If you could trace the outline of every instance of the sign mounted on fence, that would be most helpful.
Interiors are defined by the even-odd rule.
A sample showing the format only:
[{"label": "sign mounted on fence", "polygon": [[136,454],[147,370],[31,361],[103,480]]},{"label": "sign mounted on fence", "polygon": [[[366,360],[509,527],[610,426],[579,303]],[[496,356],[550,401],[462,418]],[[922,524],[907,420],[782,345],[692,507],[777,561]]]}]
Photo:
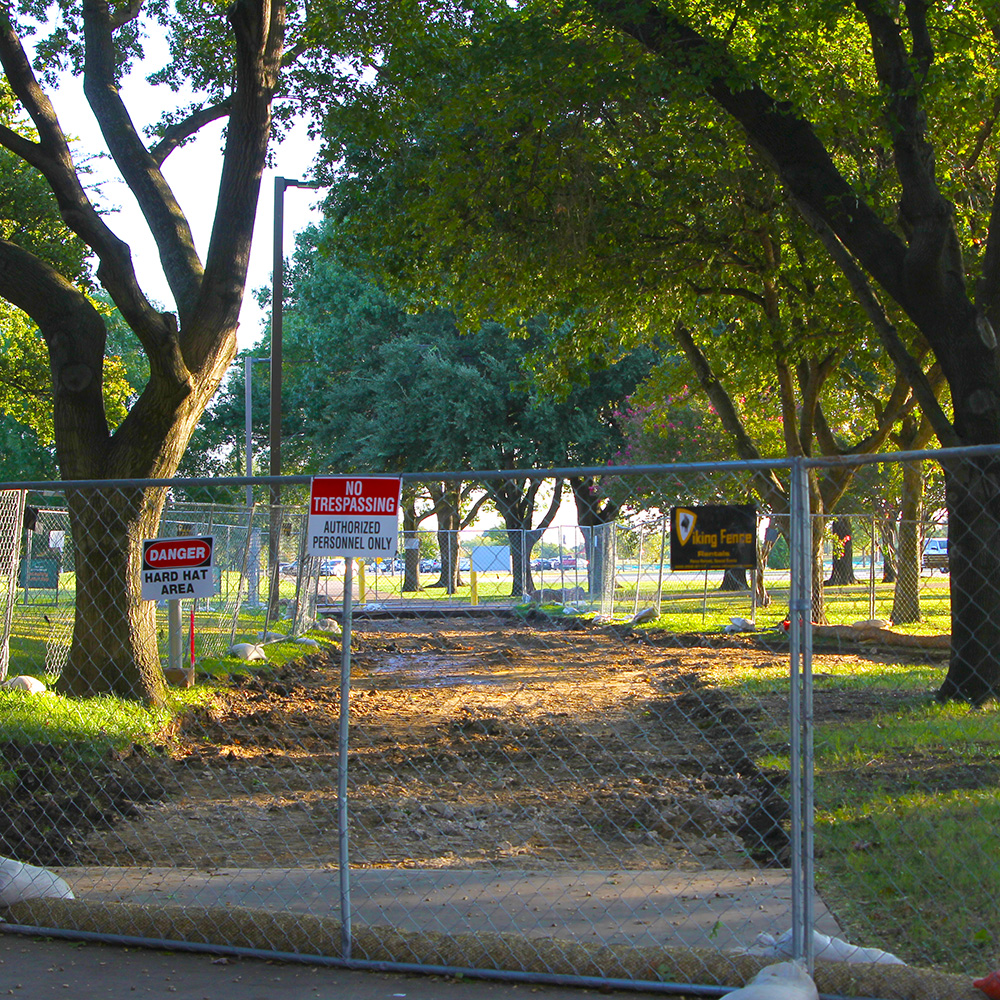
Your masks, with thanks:
[{"label": "sign mounted on fence", "polygon": [[671,509],[670,554],[672,570],[752,569],[756,566],[756,533],[757,529],[756,508],[752,505],[711,505],[686,508],[676,507]]},{"label": "sign mounted on fence", "polygon": [[214,571],[214,536],[152,539],[143,541],[143,560],[141,574],[141,598],[145,600],[176,600],[184,598],[210,597],[218,591]]},{"label": "sign mounted on fence", "polygon": [[374,556],[380,558],[395,557],[398,541],[401,480],[393,477],[369,476],[313,477],[310,499],[307,554],[314,556],[337,554],[354,558]]}]

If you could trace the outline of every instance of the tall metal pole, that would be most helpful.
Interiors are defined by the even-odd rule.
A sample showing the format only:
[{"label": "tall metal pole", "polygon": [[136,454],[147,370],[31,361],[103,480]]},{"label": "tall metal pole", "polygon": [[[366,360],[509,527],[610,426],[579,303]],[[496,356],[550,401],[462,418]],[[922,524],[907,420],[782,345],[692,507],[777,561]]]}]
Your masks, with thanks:
[{"label": "tall metal pole", "polygon": [[[246,475],[249,477],[253,475],[252,410],[252,374],[253,358],[248,355],[245,359],[245,430],[246,452]],[[246,487],[246,503],[248,508],[253,507],[253,487],[249,482]]]},{"label": "tall metal pole", "polygon": [[[270,382],[270,426],[269,430],[270,460],[269,472],[271,476],[281,475],[281,403],[283,324],[283,211],[284,191],[289,182],[283,177],[275,177],[274,202],[271,339]],[[280,501],[280,486],[271,485],[271,503],[276,506]]]},{"label": "tall metal pole", "polygon": [[352,945],[352,915],[350,897],[351,882],[349,840],[348,777],[349,747],[351,649],[353,585],[353,558],[348,556],[345,560],[341,647],[341,664],[338,735],[337,802],[338,828],[338,853],[340,896],[341,936],[342,958],[350,960]]},{"label": "tall metal pole", "polygon": [[[274,185],[272,288],[270,371],[269,470],[271,477],[281,475],[281,400],[283,332],[283,204],[286,178],[277,176]],[[274,583],[268,598],[270,616],[276,617],[278,600],[276,568],[280,557],[279,550],[281,522],[280,506],[280,486],[273,482],[270,488],[270,497],[268,578]]]},{"label": "tall metal pole", "polygon": [[[283,327],[283,211],[284,193],[287,187],[318,188],[319,184],[280,177],[275,177],[274,202],[271,341],[270,379],[269,470],[271,476],[281,476],[281,406]],[[276,482],[270,490],[269,570],[271,579],[277,580],[274,570],[278,563],[281,522],[280,503],[280,487]],[[277,589],[268,599],[272,612],[277,613]]]}]

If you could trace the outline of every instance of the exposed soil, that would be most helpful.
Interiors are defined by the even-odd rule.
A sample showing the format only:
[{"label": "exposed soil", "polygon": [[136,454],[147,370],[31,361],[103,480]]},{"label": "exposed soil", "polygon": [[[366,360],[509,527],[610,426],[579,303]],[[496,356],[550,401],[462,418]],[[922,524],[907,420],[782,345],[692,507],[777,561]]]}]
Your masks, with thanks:
[{"label": "exposed soil", "polygon": [[[680,638],[560,620],[464,619],[453,620],[355,621],[349,761],[350,851],[354,866],[589,868],[700,868],[787,863],[782,775],[757,767],[768,741],[786,748],[787,710],[781,699],[739,704],[715,679],[719,670],[787,663],[787,652],[767,649],[758,636]],[[188,714],[158,752],[130,751],[87,762],[55,747],[0,745],[0,772],[7,774],[7,805],[0,816],[0,853],[41,864],[230,867],[335,866],[338,854],[338,781],[339,657],[316,656],[275,672],[234,676],[219,688],[211,704]],[[817,715],[862,716],[879,709],[871,700],[817,691]]]}]

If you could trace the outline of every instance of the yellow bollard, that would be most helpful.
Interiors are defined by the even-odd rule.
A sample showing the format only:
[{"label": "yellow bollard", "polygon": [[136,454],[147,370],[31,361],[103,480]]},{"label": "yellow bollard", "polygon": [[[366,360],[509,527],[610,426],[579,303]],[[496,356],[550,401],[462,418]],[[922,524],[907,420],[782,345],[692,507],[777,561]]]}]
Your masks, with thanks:
[{"label": "yellow bollard", "polygon": [[479,603],[478,592],[478,586],[477,571],[473,569],[474,570],[470,570],[470,605],[476,605]]},{"label": "yellow bollard", "polygon": [[359,603],[364,604],[366,600],[365,563],[362,559],[356,560],[358,573],[358,595]]}]

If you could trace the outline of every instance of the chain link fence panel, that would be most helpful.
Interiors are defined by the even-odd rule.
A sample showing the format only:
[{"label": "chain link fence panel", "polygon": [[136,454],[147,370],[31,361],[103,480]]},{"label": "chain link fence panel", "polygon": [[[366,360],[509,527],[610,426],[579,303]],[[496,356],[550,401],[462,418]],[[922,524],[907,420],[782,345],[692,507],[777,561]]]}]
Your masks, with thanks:
[{"label": "chain link fence panel", "polygon": [[[804,593],[792,577],[791,465],[731,465],[614,471],[581,498],[564,486],[577,470],[541,474],[540,496],[567,489],[552,524],[505,522],[497,515],[435,529],[418,519],[441,491],[441,478],[407,476],[398,555],[353,565],[307,556],[305,508],[166,502],[157,535],[216,537],[218,595],[184,604],[182,656],[194,654],[194,687],[173,690],[164,709],[134,699],[0,692],[5,702],[0,769],[10,793],[0,834],[0,854],[56,871],[71,886],[77,900],[17,904],[19,922],[215,944],[414,966],[711,987],[741,985],[755,966],[790,954],[792,926],[899,955],[942,995],[959,995],[951,974],[989,971],[996,947],[984,896],[998,871],[988,834],[996,802],[994,711],[931,702],[947,664],[952,566],[926,566],[927,540],[942,537],[943,507],[928,504],[908,520],[867,498],[799,520],[801,537],[821,540]],[[748,503],[756,508],[757,566],[749,571],[681,568],[672,564],[670,508]],[[923,994],[880,964],[878,990],[839,980],[818,939],[817,981],[826,992],[903,998]],[[25,640],[15,671],[56,680],[30,630],[53,606],[26,600],[13,609]],[[161,663],[170,656],[168,610],[138,608]],[[79,629],[74,580],[64,571],[57,596]],[[919,620],[892,624],[892,608],[915,589]],[[55,689],[72,692],[77,662],[69,655]],[[135,497],[109,488],[103,510],[124,509]],[[63,552],[75,551],[78,528],[64,527]],[[491,473],[466,477],[489,494]]]}]

